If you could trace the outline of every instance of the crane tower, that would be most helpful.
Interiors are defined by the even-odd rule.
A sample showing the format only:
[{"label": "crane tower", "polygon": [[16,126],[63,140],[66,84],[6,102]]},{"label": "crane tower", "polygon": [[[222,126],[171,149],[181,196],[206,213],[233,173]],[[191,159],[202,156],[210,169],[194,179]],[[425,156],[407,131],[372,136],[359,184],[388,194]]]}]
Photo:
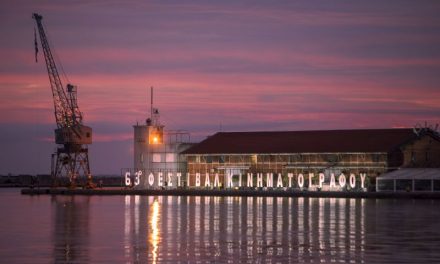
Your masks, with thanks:
[{"label": "crane tower", "polygon": [[[42,22],[42,16],[34,12],[32,17],[36,22],[40,40],[43,51],[50,82],[54,105],[54,111],[57,128],[55,130],[55,142],[58,146],[56,151],[52,156],[51,174],[54,186],[58,186],[61,179],[68,179],[70,187],[74,188],[81,179],[85,179],[83,182],[85,187],[89,188],[93,187],[88,155],[88,144],[92,144],[92,131],[91,127],[83,125],[83,116],[77,104],[77,87],[71,84],[66,84],[66,91],[63,87],[54,59],[52,55]],[[36,33],[35,34],[35,54],[37,59],[38,47]]]}]

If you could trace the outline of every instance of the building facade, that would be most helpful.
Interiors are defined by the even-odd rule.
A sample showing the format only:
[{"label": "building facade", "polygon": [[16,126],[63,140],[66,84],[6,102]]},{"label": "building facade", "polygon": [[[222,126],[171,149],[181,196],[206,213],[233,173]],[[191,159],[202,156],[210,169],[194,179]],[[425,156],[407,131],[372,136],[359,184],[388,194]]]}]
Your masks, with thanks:
[{"label": "building facade", "polygon": [[[189,176],[189,186],[196,186],[197,173],[201,174],[202,185],[207,173],[210,177],[209,182],[214,182],[217,173],[222,186],[228,187],[228,175],[233,175],[233,186],[247,187],[249,179],[253,181],[252,187],[257,186],[257,174],[262,174],[263,186],[280,186],[304,190],[324,190],[328,191],[345,190],[365,190],[369,187],[373,190],[376,177],[383,174],[400,168],[417,167],[440,167],[440,141],[437,133],[428,129],[417,133],[412,129],[375,129],[369,130],[298,131],[286,132],[248,132],[218,133],[212,136],[182,153],[186,157]],[[340,185],[339,179],[342,174],[345,178]],[[282,184],[277,185],[281,177]],[[266,181],[274,181],[268,185]],[[364,180],[360,175],[365,175]]]},{"label": "building facade", "polygon": [[[142,189],[155,188],[161,187],[157,180],[152,184],[148,183],[148,173],[164,173],[186,171],[186,156],[179,154],[194,145],[190,143],[190,136],[188,132],[182,131],[165,131],[163,126],[158,121],[159,119],[153,115],[153,119],[147,119],[145,124],[137,124],[133,126],[134,130],[134,165],[132,170],[124,170],[126,185]],[[177,183],[175,177],[173,181],[175,187]]]},{"label": "building facade", "polygon": [[185,187],[194,188],[249,188],[253,189],[280,188],[296,190],[322,191],[359,191],[374,190],[377,177],[402,168],[440,168],[440,138],[437,132],[428,128],[419,130],[409,129],[372,129],[350,130],[307,131],[253,132],[219,132],[196,144],[189,143],[189,133],[165,131],[161,125],[156,122],[147,120],[146,125],[134,125],[134,169],[130,174],[126,174],[126,182],[140,189]]}]

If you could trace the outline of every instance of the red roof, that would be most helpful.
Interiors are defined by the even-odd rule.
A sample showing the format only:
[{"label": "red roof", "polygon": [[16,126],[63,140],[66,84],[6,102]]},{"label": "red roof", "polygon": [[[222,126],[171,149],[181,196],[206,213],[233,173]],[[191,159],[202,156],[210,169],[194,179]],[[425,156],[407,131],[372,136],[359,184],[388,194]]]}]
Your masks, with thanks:
[{"label": "red roof", "polygon": [[363,129],[361,130],[338,130],[316,131],[292,131],[270,132],[219,132],[183,152],[183,154],[248,154],[271,153],[324,153],[347,152],[387,152],[391,151],[402,144],[416,137],[412,129]]}]

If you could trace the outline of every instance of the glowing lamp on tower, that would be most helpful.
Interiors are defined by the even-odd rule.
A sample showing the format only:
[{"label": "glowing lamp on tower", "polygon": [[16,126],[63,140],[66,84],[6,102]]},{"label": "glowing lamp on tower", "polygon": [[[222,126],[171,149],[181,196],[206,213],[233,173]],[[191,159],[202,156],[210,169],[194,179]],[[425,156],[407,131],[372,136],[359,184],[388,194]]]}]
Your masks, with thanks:
[{"label": "glowing lamp on tower", "polygon": [[163,142],[163,128],[162,130],[159,126],[152,131],[151,132],[149,139],[149,144],[162,144]]}]

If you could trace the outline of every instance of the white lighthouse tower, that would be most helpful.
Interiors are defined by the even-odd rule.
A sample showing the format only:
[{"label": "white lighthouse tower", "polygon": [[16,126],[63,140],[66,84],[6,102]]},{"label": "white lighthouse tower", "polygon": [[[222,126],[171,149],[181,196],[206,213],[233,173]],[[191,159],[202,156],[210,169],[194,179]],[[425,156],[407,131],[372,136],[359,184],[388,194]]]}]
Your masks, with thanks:
[{"label": "white lighthouse tower", "polygon": [[[184,156],[179,154],[193,145],[190,142],[190,133],[181,130],[173,131],[164,129],[164,125],[160,124],[160,116],[159,109],[153,107],[153,87],[151,87],[151,98],[150,117],[146,119],[145,124],[138,124],[134,125],[134,171],[139,177],[139,184],[133,187],[143,189],[159,188],[157,179],[152,185],[148,181],[148,175],[153,173],[156,179],[159,172],[165,178],[168,173],[186,172],[186,161]],[[176,186],[175,182],[172,186]]]}]

